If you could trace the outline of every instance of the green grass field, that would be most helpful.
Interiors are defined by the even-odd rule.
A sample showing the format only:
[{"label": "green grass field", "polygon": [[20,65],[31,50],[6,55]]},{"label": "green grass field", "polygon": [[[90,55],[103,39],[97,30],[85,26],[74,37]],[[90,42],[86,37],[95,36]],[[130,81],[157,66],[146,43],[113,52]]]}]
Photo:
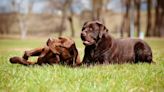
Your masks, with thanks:
[{"label": "green grass field", "polygon": [[[40,40],[32,39],[28,40],[10,39],[1,39],[0,42],[0,92],[164,92],[164,38],[159,39],[153,38],[155,39],[148,39],[146,40],[152,48],[153,52],[154,58],[153,58],[156,64],[147,64],[143,63],[135,64],[111,65],[84,67],[84,66],[77,68],[72,68],[64,66],[56,65],[51,66],[51,65],[36,66],[32,66],[28,67],[16,64],[13,65],[9,63],[9,58],[16,55],[21,56],[24,50],[27,50],[45,45],[46,39],[38,39]],[[84,48],[80,39],[75,39],[77,47],[78,47],[81,58],[83,57],[83,48]],[[30,59],[35,60],[35,57]]]}]

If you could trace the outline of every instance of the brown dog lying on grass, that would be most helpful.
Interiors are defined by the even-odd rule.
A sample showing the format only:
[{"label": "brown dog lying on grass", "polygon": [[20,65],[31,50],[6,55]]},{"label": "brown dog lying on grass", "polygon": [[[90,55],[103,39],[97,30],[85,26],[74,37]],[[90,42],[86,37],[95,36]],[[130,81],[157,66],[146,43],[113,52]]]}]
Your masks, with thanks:
[{"label": "brown dog lying on grass", "polygon": [[81,34],[81,38],[85,47],[85,52],[84,57],[82,63],[85,64],[89,65],[90,64],[116,64],[129,63],[133,63],[144,62],[151,63],[153,62],[152,57],[152,52],[150,47],[147,43],[140,39],[129,39],[131,38],[123,39],[115,39],[111,36],[108,34],[108,30],[103,24],[98,21],[90,21],[85,23],[84,23]]},{"label": "brown dog lying on grass", "polygon": [[[11,57],[10,60],[11,63],[16,64],[16,63],[24,65],[32,65],[36,64],[40,65],[45,64],[62,64],[72,66],[78,66],[80,63],[80,59],[77,48],[76,49],[75,42],[73,40],[67,37],[60,37],[57,39],[48,39],[47,44],[44,48],[37,48],[29,51],[25,51],[24,55],[22,56],[24,57]],[[31,56],[38,56],[37,62],[34,62],[28,61],[28,58]]]}]

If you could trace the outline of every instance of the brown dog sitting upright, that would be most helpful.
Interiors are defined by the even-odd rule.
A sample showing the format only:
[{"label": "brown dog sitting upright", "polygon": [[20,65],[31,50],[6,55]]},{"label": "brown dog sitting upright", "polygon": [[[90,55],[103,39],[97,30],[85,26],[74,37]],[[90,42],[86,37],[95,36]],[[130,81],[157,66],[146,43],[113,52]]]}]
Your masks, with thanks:
[{"label": "brown dog sitting upright", "polygon": [[[78,54],[77,47],[76,49],[75,43],[72,39],[65,37],[60,37],[57,39],[48,39],[47,44],[48,45],[43,48],[37,48],[29,51],[25,51],[25,52],[22,58],[20,57],[14,57],[10,58],[10,62],[13,63],[17,63],[25,65],[32,65],[36,64],[40,65],[45,64],[64,64],[72,66],[76,66],[80,64],[80,58]],[[28,61],[28,58],[31,56],[38,56],[38,58],[37,62],[32,62]]]},{"label": "brown dog sitting upright", "polygon": [[85,47],[85,52],[84,57],[82,63],[85,64],[112,64],[133,63],[144,62],[151,63],[152,61],[152,53],[151,49],[148,45],[147,43],[142,40],[138,39],[115,39],[111,37],[108,33],[108,29],[101,23],[97,21],[92,21],[84,23],[81,34],[81,38]]}]

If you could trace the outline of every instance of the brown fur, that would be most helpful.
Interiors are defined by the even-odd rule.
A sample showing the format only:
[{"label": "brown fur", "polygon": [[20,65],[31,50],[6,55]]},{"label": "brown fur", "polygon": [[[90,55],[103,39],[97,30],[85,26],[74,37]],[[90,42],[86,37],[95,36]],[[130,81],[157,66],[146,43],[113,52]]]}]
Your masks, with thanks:
[{"label": "brown fur", "polygon": [[115,39],[108,34],[108,29],[101,23],[97,21],[91,21],[85,23],[82,29],[81,36],[82,41],[85,46],[85,52],[84,57],[82,63],[85,64],[116,64],[129,63],[133,63],[144,62],[151,63],[152,61],[152,53],[151,49],[147,43],[140,39],[129,39],[131,38],[123,39]]},{"label": "brown fur", "polygon": [[[22,58],[20,57],[11,57],[10,60],[11,63],[17,63],[25,65],[32,65],[36,64],[40,65],[45,64],[64,64],[72,66],[76,66],[80,64],[80,59],[77,49],[73,40],[67,37],[60,37],[57,39],[48,39],[47,44],[44,48],[37,48],[29,51],[25,51],[25,52]],[[38,58],[37,62],[34,62],[28,61],[28,58],[31,56],[38,56]]]}]

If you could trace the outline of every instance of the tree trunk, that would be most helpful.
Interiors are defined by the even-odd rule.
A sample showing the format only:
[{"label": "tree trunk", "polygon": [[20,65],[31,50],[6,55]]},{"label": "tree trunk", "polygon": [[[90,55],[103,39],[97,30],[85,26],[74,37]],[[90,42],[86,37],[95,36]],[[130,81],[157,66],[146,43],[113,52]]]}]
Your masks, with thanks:
[{"label": "tree trunk", "polygon": [[59,36],[62,36],[63,32],[65,28],[66,22],[66,17],[67,17],[66,13],[66,9],[64,8],[62,13],[62,17],[60,26],[59,31]]},{"label": "tree trunk", "polygon": [[98,20],[102,22],[103,22],[102,15],[103,17],[103,0],[92,0],[92,20]]},{"label": "tree trunk", "polygon": [[125,30],[128,34],[128,37],[130,37],[130,17],[129,13],[130,5],[130,0],[124,0],[124,4],[126,8],[126,10],[123,16],[123,21],[121,27],[120,34],[121,32],[121,37],[123,37],[123,33]]},{"label": "tree trunk", "polygon": [[164,31],[164,1],[162,0],[157,0],[156,2],[155,15],[155,21],[154,32],[154,36],[160,37],[161,36],[164,34],[163,29]]},{"label": "tree trunk", "polygon": [[18,15],[19,19],[19,27],[21,34],[21,39],[25,39],[27,35],[27,29],[28,31],[27,22],[24,17],[26,16],[22,15],[24,16]]},{"label": "tree trunk", "polygon": [[71,37],[75,37],[75,32],[73,24],[73,16],[71,15],[68,19],[70,23],[71,31]]},{"label": "tree trunk", "polygon": [[135,25],[137,31],[137,35],[139,38],[140,30],[140,2],[141,4],[140,0],[136,0],[134,1],[136,8],[136,12]]},{"label": "tree trunk", "polygon": [[152,18],[151,13],[151,0],[147,0],[147,23],[146,36],[148,37],[152,36],[152,31],[151,18]]},{"label": "tree trunk", "polygon": [[159,23],[158,25],[159,21],[159,0],[156,1],[155,14],[155,21],[153,34],[155,36],[161,35],[159,33],[158,27],[159,29]]},{"label": "tree trunk", "polygon": [[[72,0],[66,0],[64,3],[62,11],[63,16],[62,14],[62,17],[60,26],[59,35],[60,36],[62,36],[62,34],[65,28],[67,16],[67,12],[68,10],[72,13],[71,9],[70,11],[71,8]],[[73,25],[72,24],[74,23],[71,23],[72,27]],[[73,29],[72,31],[74,31]]]},{"label": "tree trunk", "polygon": [[73,11],[71,7],[70,8],[70,15],[68,19],[70,23],[71,33],[71,37],[75,37],[75,33],[73,21]]}]

